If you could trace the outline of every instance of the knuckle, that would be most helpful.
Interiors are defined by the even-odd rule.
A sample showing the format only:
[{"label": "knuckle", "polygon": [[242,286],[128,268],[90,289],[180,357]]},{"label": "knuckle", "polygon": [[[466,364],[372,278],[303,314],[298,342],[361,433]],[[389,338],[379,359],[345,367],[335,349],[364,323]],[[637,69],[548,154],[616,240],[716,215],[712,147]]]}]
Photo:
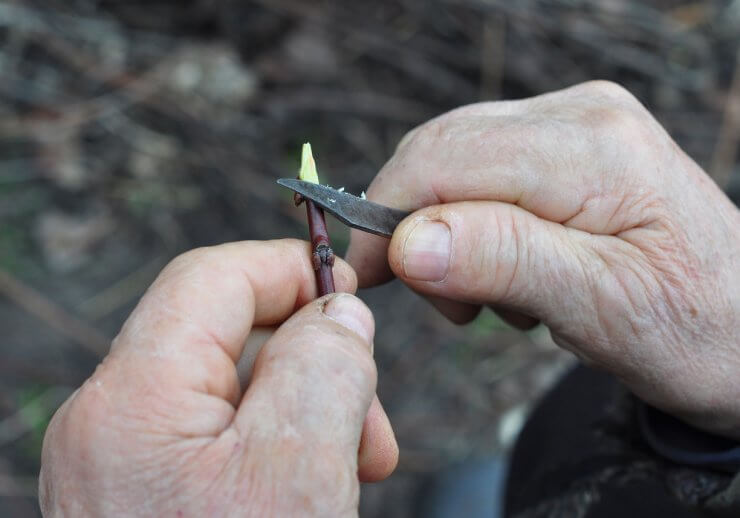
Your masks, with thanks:
[{"label": "knuckle", "polygon": [[495,104],[499,109],[500,115],[506,115],[511,109],[511,103],[500,102],[483,102],[470,104],[458,107],[436,117],[414,128],[404,135],[396,147],[396,153],[410,146],[428,142],[436,142],[440,140],[449,140],[455,137],[470,118],[474,118],[491,113]]},{"label": "knuckle", "polygon": [[164,271],[175,271],[180,272],[182,271],[196,268],[200,265],[214,261],[217,255],[212,247],[199,247],[183,253],[174,258],[166,267]]},{"label": "knuckle", "polygon": [[416,127],[406,133],[401,139],[397,145],[395,149],[394,155],[405,149],[416,136],[418,132],[420,127]]},{"label": "knuckle", "polygon": [[631,93],[621,86],[609,81],[599,80],[585,83],[579,86],[580,94],[584,94],[585,100],[585,107],[582,113],[582,120],[587,129],[597,138],[607,138],[618,142],[634,144],[653,139],[655,135],[653,120],[645,109]]},{"label": "knuckle", "polygon": [[415,128],[405,135],[397,147],[397,151],[406,151],[421,146],[433,145],[440,140],[449,140],[455,132],[453,123],[454,118],[448,114],[445,114],[430,120],[422,125]]},{"label": "knuckle", "polygon": [[418,133],[418,137],[426,141],[436,141],[449,139],[452,133],[452,118],[447,114],[445,114],[429,121],[420,127]]},{"label": "knuckle", "polygon": [[216,277],[214,273],[231,273],[234,259],[222,248],[227,245],[209,247],[202,247],[190,250],[176,257],[165,267],[155,283],[159,287],[166,285],[168,289],[176,293],[182,292],[184,286],[191,288],[195,286],[210,286]]},{"label": "knuckle", "polygon": [[506,113],[506,108],[510,106],[510,103],[506,101],[484,101],[460,106],[445,113],[443,116],[447,118],[460,118],[484,116],[493,112],[496,106],[501,113]]},{"label": "knuckle", "polygon": [[606,99],[623,102],[631,102],[636,100],[632,94],[625,88],[619,84],[608,80],[593,80],[581,84],[578,88],[583,93],[591,97],[602,99]]},{"label": "knuckle", "polygon": [[626,144],[637,144],[651,140],[654,136],[651,123],[641,113],[633,108],[617,104],[609,104],[600,106],[593,106],[586,110],[584,117],[584,122],[593,135],[599,139],[604,138]]}]

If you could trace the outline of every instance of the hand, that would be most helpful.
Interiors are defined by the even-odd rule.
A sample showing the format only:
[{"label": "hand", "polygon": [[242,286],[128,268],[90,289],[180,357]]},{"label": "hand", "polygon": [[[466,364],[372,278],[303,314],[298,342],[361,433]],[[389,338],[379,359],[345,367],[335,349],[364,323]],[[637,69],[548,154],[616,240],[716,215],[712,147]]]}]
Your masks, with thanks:
[{"label": "hand", "polygon": [[[357,298],[348,294],[331,295],[312,302],[316,293],[308,243],[287,240],[263,243],[247,242],[195,250],[172,261],[146,293],[114,342],[110,353],[93,375],[55,414],[44,441],[40,487],[41,508],[46,516],[356,516],[360,481],[383,479],[395,468],[398,451],[388,420],[374,395],[377,374],[371,355],[374,325],[371,313]],[[252,326],[266,326],[282,324],[258,353],[249,388],[242,394],[236,368]],[[354,292],[357,278],[347,264],[337,259],[334,270],[338,290]]]},{"label": "hand", "polygon": [[461,323],[474,317],[482,304],[494,306],[508,320],[523,327],[544,321],[556,342],[590,364],[613,372],[644,400],[707,430],[740,439],[740,212],[702,170],[682,152],[640,103],[622,88],[607,82],[593,82],[522,101],[483,103],[460,108],[422,125],[407,135],[367,191],[369,200],[404,209],[420,209],[400,224],[390,241],[354,232],[347,258],[357,271],[361,287],[383,282],[395,274],[413,289],[429,297],[446,315]]}]

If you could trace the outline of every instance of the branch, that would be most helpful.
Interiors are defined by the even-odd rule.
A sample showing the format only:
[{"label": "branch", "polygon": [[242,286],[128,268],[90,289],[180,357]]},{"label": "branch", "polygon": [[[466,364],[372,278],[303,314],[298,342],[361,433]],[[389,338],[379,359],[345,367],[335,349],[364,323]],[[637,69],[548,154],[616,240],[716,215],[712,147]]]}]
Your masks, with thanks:
[{"label": "branch", "polygon": [[[334,255],[330,243],[323,211],[310,200],[306,200],[308,225],[313,249],[312,259],[313,267],[316,273],[318,293],[319,297],[334,292],[335,288],[332,269],[334,262]],[[312,155],[310,144],[306,143],[303,147],[301,168],[298,177],[301,180],[318,184],[319,182],[314,159]],[[298,196],[295,203],[299,204],[304,200]]]}]

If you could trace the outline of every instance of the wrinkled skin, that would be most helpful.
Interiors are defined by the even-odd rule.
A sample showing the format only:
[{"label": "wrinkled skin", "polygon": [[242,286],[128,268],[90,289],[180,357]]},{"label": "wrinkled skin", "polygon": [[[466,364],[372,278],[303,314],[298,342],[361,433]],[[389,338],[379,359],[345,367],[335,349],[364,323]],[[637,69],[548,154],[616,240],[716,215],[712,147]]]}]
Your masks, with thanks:
[{"label": "wrinkled skin", "polygon": [[[88,381],[55,414],[44,441],[39,499],[44,516],[209,516],[356,516],[360,480],[380,480],[394,470],[398,449],[386,416],[375,395],[376,372],[371,353],[374,324],[370,310],[351,294],[331,295],[315,301],[315,282],[308,243],[289,241],[237,243],[192,251],[174,260],[149,289],[115,340],[111,352]],[[270,326],[282,324],[259,351],[248,390],[243,394],[235,365],[254,326]],[[357,278],[347,264],[337,260],[334,270],[338,289],[354,293]]]},{"label": "wrinkled skin", "polygon": [[[410,132],[368,190],[369,199],[404,209],[418,209],[399,226],[391,241],[355,233],[347,256],[365,286],[381,283],[396,275],[456,322],[468,321],[486,304],[520,328],[544,322],[558,343],[588,363],[616,374],[643,399],[709,431],[740,437],[740,213],[710,179],[672,140],[632,96],[611,83],[595,82],[527,100],[471,105],[446,114]],[[399,455],[388,420],[374,395],[376,373],[371,354],[373,323],[369,310],[350,294],[317,300],[308,244],[291,241],[231,244],[187,253],[168,266],[140,302],[95,374],[58,410],[45,436],[40,487],[41,506],[45,516],[356,516],[360,480],[380,480],[392,471]],[[259,351],[248,390],[242,391],[235,364],[258,333],[255,326],[280,326]],[[355,292],[356,280],[352,268],[338,259],[334,269],[338,291]]]},{"label": "wrinkled skin", "polygon": [[[642,399],[706,430],[740,439],[740,271],[740,212],[712,181],[674,142],[636,99],[621,87],[607,82],[592,82],[522,101],[477,104],[460,108],[426,123],[408,134],[366,192],[370,200],[413,211],[388,241],[354,231],[347,259],[358,273],[360,286],[375,285],[396,275],[459,323],[474,317],[482,305],[491,305],[513,324],[526,328],[541,321],[549,327],[555,342],[589,364],[615,374]],[[449,266],[441,267],[439,245],[445,238],[450,241]],[[419,235],[428,237],[419,249]]]}]

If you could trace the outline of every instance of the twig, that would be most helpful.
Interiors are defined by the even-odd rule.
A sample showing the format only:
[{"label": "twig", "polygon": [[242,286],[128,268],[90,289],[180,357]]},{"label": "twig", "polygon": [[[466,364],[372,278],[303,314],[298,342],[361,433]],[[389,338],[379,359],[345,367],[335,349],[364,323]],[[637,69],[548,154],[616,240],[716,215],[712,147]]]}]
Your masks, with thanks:
[{"label": "twig", "polygon": [[109,348],[110,340],[97,330],[91,327],[86,323],[72,315],[37,291],[4,271],[0,270],[0,294],[4,295],[19,306],[68,338],[79,344],[99,357],[104,355]]},{"label": "twig", "polygon": [[[332,269],[334,262],[334,254],[331,248],[323,210],[317,206],[310,200],[306,200],[308,225],[313,249],[312,259],[313,267],[316,272],[318,295],[323,296],[335,291]],[[312,155],[310,143],[303,144],[301,168],[298,177],[302,180],[319,184],[314,158]],[[298,196],[294,199],[297,205],[304,201],[302,197]]]},{"label": "twig", "polygon": [[334,256],[330,244],[324,216],[323,210],[316,206],[313,201],[306,200],[307,215],[308,221],[309,231],[311,238],[313,250],[312,260],[314,269],[316,272],[318,292],[320,297],[335,291],[332,269],[334,262]]}]

